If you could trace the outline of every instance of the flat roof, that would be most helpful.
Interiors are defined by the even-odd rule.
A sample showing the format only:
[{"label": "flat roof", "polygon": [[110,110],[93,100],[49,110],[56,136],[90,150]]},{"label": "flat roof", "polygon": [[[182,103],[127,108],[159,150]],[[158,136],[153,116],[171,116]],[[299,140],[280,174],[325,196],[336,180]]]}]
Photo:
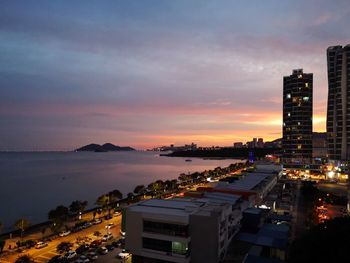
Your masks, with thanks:
[{"label": "flat roof", "polygon": [[204,205],[204,202],[197,201],[197,199],[193,200],[194,199],[150,199],[140,203],[137,205],[142,206],[155,207],[173,209],[184,209],[187,207],[191,207],[195,208]]},{"label": "flat roof", "polygon": [[254,173],[248,173],[241,179],[225,185],[219,184],[215,188],[222,189],[243,190],[252,190],[259,184],[267,178],[271,176],[271,174],[261,173],[256,172]]},{"label": "flat roof", "polygon": [[198,201],[197,199],[193,200],[193,199],[151,199],[144,201],[140,202],[128,207],[129,211],[140,212],[147,214],[156,214],[160,215],[161,214],[169,216],[169,215],[176,216],[187,216],[192,213],[196,211],[201,207],[205,205],[205,202]]},{"label": "flat roof", "polygon": [[232,205],[236,204],[241,198],[241,196],[237,195],[228,194],[217,192],[204,192],[204,198],[208,199],[210,201],[219,202],[228,203]]}]

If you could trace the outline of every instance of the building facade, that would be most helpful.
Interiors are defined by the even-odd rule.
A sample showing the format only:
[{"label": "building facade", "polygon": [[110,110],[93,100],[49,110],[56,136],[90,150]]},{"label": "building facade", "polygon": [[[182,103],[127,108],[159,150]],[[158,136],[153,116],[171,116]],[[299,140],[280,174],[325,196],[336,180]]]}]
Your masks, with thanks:
[{"label": "building facade", "polygon": [[327,123],[327,138],[328,158],[331,160],[349,160],[350,156],[350,44],[344,47],[340,46],[332,46],[327,49],[328,84]]},{"label": "building facade", "polygon": [[179,263],[200,262],[220,262],[224,257],[228,247],[234,235],[238,232],[241,218],[240,197],[231,195],[220,195],[210,194],[201,199],[189,199],[185,198],[177,199],[151,199],[129,206],[126,211],[126,241],[125,246],[132,254],[132,263],[156,263],[175,262]]},{"label": "building facade", "polygon": [[312,159],[312,116],[313,94],[313,73],[303,73],[303,69],[293,70],[292,75],[283,77],[283,133],[282,146],[283,148],[282,163],[291,163],[300,164],[311,163]]}]

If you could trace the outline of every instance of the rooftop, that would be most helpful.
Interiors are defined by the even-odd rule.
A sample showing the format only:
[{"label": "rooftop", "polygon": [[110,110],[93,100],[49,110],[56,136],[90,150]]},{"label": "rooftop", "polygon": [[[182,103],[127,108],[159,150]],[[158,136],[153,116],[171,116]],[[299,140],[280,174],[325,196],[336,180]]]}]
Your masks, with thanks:
[{"label": "rooftop", "polygon": [[180,199],[182,200],[176,199],[150,199],[145,201],[137,203],[129,207],[130,211],[146,213],[151,214],[163,214],[169,216],[169,215],[176,216],[187,216],[197,210],[201,207],[205,205],[205,202],[203,202],[191,199]]},{"label": "rooftop", "polygon": [[217,188],[221,188],[239,190],[252,190],[268,177],[272,175],[268,173],[248,173],[245,177],[240,180],[235,181],[232,183],[224,185],[220,184],[217,185]]}]

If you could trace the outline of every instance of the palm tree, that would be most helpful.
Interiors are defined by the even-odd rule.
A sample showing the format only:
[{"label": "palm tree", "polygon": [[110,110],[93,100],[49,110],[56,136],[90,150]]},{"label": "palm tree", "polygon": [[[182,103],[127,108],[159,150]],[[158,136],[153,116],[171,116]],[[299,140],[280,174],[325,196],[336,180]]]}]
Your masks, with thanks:
[{"label": "palm tree", "polygon": [[21,239],[22,239],[24,231],[32,224],[27,220],[22,218],[17,221],[16,220],[15,227],[16,229],[21,230]]}]

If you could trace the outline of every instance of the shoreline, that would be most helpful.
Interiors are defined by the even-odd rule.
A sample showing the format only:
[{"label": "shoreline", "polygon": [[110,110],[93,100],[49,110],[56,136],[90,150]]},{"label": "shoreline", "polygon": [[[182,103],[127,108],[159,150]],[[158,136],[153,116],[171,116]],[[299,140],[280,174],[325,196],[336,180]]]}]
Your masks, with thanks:
[{"label": "shoreline", "polygon": [[[48,220],[44,221],[32,224],[26,231],[26,235],[29,235],[36,232],[41,229],[52,225],[52,221]],[[4,230],[7,232],[1,233],[0,234],[0,239],[3,238],[7,239],[12,234],[12,238],[16,236],[20,235],[20,230]],[[226,169],[231,165],[237,164],[240,163],[244,163],[240,160],[233,158],[208,158],[194,157],[198,159],[209,160],[226,160],[230,159],[238,161],[234,163],[232,163],[226,167],[219,167],[222,169]],[[83,211],[82,216],[95,211],[102,208],[100,206],[96,206],[96,204],[94,204],[94,206]],[[115,202],[122,204],[129,203],[130,201],[129,197],[125,197]],[[209,172],[214,170],[218,168],[218,167],[209,170],[205,170],[201,172],[196,171],[191,173],[189,172],[188,171],[188,175],[193,174],[204,174],[205,171]],[[183,174],[186,174],[184,173],[180,173],[177,178],[167,179],[159,179],[156,181],[162,181],[177,180],[179,184],[179,182],[178,178]],[[134,194],[134,198],[138,199],[136,198],[140,195]],[[77,215],[70,215],[69,218],[73,217],[73,218]],[[149,182],[148,185],[150,185],[155,182]],[[96,198],[101,195],[105,195],[100,193]],[[132,186],[136,188],[137,185]],[[21,217],[25,219],[27,218],[25,217]],[[75,200],[71,200],[70,202],[74,201]],[[54,207],[51,208],[54,209]],[[48,210],[47,213],[49,212]]]}]

